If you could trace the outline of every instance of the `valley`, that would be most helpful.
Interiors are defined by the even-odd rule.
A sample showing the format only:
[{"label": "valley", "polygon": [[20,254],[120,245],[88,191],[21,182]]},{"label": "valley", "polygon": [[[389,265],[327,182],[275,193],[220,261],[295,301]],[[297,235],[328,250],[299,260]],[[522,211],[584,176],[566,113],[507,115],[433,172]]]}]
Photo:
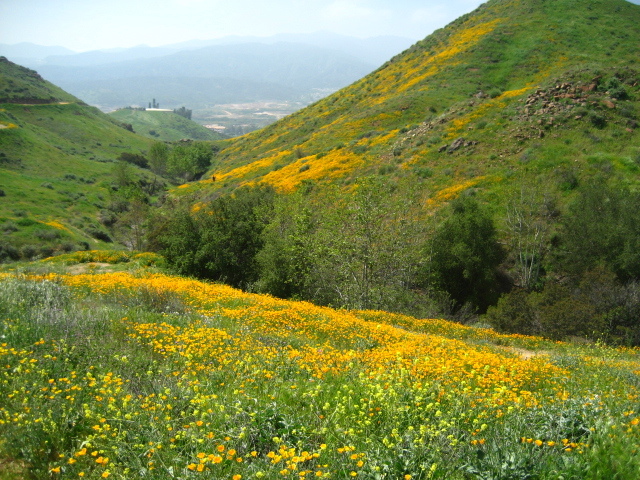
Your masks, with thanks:
[{"label": "valley", "polygon": [[[640,6],[624,0],[491,0],[376,66],[320,47],[274,44],[212,45],[185,51],[154,50],[151,58],[124,58],[135,50],[60,59],[35,71],[0,56],[0,338],[0,479],[93,478],[350,479],[634,479],[640,477],[640,358]],[[248,73],[239,59],[249,52],[261,57],[249,77],[217,76],[221,70]],[[87,103],[110,105],[126,91],[132,103],[107,114]],[[78,98],[49,80],[49,75],[83,94]],[[155,68],[171,76],[147,76]]]}]

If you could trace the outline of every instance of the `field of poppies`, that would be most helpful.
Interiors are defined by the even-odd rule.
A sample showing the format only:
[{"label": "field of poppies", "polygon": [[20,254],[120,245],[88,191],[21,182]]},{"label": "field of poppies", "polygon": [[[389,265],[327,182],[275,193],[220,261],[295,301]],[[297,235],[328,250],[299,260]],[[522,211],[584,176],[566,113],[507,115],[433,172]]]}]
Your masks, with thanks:
[{"label": "field of poppies", "polygon": [[32,478],[269,479],[333,478],[400,479],[561,479],[640,478],[640,350],[589,344],[551,342],[535,337],[498,334],[489,329],[373,311],[343,311],[243,292],[226,286],[158,273],[147,258],[115,268],[96,253],[79,267],[49,262],[0,274],[0,479]]}]

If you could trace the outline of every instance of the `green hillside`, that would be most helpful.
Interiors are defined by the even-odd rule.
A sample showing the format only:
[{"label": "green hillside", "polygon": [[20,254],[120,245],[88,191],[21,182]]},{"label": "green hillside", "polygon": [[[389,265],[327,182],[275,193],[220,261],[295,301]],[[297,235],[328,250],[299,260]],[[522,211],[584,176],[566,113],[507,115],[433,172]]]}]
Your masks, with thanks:
[{"label": "green hillside", "polygon": [[[477,321],[479,316],[499,330],[561,339],[570,336],[640,345],[638,287],[640,280],[640,70],[640,7],[623,0],[492,0],[405,51],[362,80],[258,132],[224,142],[205,179],[174,190],[168,209],[155,220],[164,230],[151,232],[151,244],[178,272],[223,281],[239,287],[346,308],[383,310]],[[178,209],[180,198],[188,205]]]},{"label": "green hillside", "polygon": [[0,57],[0,70],[2,74],[0,77],[0,103],[23,103],[30,104],[47,103],[70,102],[79,102],[78,99],[67,93],[60,88],[46,81],[35,71],[17,66],[11,62],[5,57]]},{"label": "green hillside", "polygon": [[171,112],[146,111],[131,109],[121,109],[109,114],[110,116],[123,123],[132,125],[134,132],[156,140],[167,141],[178,141],[183,139],[202,140],[220,140],[222,137],[218,133],[214,132],[191,120]]},{"label": "green hillside", "polygon": [[[5,92],[0,108],[0,260],[49,255],[56,252],[103,245],[110,240],[104,225],[99,222],[100,212],[107,211],[115,199],[113,186],[119,184],[113,169],[122,153],[145,154],[152,142],[125,129],[123,125],[92,107],[86,105],[43,79],[35,72],[12,63],[3,58],[0,62],[0,90]],[[131,180],[148,186],[150,192],[155,181],[151,174],[131,165],[125,169]]]},{"label": "green hillside", "polygon": [[283,191],[292,191],[304,180],[342,182],[382,171],[397,177],[410,177],[435,194],[440,189],[470,181],[489,190],[499,187],[502,180],[526,168],[528,175],[541,175],[554,183],[558,170],[575,170],[580,177],[606,164],[623,173],[634,173],[639,152],[637,60],[640,52],[640,7],[623,0],[595,0],[588,3],[576,0],[492,0],[426,38],[358,82],[254,134],[235,139],[222,152],[216,168],[214,189],[257,181],[268,183]]}]

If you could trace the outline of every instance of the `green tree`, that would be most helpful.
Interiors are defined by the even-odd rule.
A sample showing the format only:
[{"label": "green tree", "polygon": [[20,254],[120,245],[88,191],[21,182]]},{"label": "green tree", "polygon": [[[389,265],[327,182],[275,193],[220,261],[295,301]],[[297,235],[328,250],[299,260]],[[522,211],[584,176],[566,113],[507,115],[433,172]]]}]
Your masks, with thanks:
[{"label": "green tree", "polygon": [[179,274],[199,277],[204,276],[204,269],[197,255],[201,239],[201,234],[197,224],[191,214],[189,206],[176,203],[170,203],[164,207],[163,211],[156,212],[149,221],[149,229],[145,236],[149,250],[162,254],[171,268]]},{"label": "green tree", "polygon": [[611,269],[622,282],[640,278],[640,194],[621,186],[612,187],[600,178],[584,186],[580,193],[571,205],[562,220],[561,231],[561,246],[559,250],[559,262],[561,267],[570,274],[579,276],[585,272],[601,265]]},{"label": "green tree", "polygon": [[169,152],[168,146],[163,142],[154,142],[150,148],[149,153],[149,166],[152,171],[156,174],[162,176],[166,175]]},{"label": "green tree", "polygon": [[233,286],[246,288],[258,280],[259,269],[256,255],[263,246],[262,233],[271,216],[275,191],[269,186],[241,187],[231,195],[220,197],[199,211],[195,219],[199,230],[199,245],[197,251],[197,260],[202,269],[202,276],[216,280],[223,281]]},{"label": "green tree", "polygon": [[398,191],[398,186],[379,179],[370,178],[362,180],[350,190],[326,189],[309,195],[300,192],[286,198],[276,208],[274,218],[265,231],[265,246],[259,255],[262,285],[270,293],[283,296],[295,296],[321,304],[348,308],[402,310],[411,307],[412,291],[419,258],[419,244],[425,236],[420,233],[423,223],[413,220],[418,204],[411,192]]},{"label": "green tree", "polygon": [[309,196],[301,189],[291,194],[275,198],[272,220],[266,225],[263,234],[263,247],[258,253],[256,258],[260,272],[258,288],[262,291],[283,298],[299,298],[312,299],[310,288],[310,274],[312,267],[312,235],[316,228],[316,219],[309,204]]},{"label": "green tree", "polygon": [[445,213],[445,219],[437,228],[429,244],[427,280],[430,285],[447,293],[454,302],[454,307],[458,309],[469,303],[481,313],[497,301],[500,291],[500,284],[497,269],[504,257],[503,250],[498,242],[497,233],[492,219],[476,200],[468,196],[463,196],[453,201]]},{"label": "green tree", "polygon": [[207,170],[211,164],[213,153],[211,146],[204,142],[193,142],[176,146],[169,153],[167,161],[167,174],[175,180],[180,181],[190,181],[196,178]]}]

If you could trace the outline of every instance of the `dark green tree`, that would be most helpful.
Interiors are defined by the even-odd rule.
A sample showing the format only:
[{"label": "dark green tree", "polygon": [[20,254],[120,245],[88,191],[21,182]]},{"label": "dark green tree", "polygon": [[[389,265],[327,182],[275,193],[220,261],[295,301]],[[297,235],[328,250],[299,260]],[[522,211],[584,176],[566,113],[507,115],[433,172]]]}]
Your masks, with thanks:
[{"label": "dark green tree", "polygon": [[173,112],[181,116],[190,120],[191,120],[192,116],[192,110],[186,109],[183,105],[182,107],[178,109],[174,109]]},{"label": "dark green tree", "polygon": [[445,213],[445,219],[437,228],[429,244],[427,280],[430,285],[447,293],[454,302],[454,308],[458,309],[468,303],[481,313],[497,301],[500,291],[498,268],[504,257],[504,253],[498,241],[496,229],[492,219],[476,200],[468,196],[463,196],[453,201]]},{"label": "dark green tree", "polygon": [[165,206],[164,211],[156,213],[149,221],[149,229],[146,236],[146,240],[149,250],[162,254],[172,269],[179,274],[201,277],[205,272],[197,254],[201,239],[201,234],[197,224],[192,216],[188,205],[170,204]]},{"label": "dark green tree", "polygon": [[561,240],[558,257],[561,268],[568,273],[577,276],[598,266],[604,266],[612,270],[621,281],[640,280],[640,194],[618,185],[614,188],[608,185],[605,181],[600,179],[585,185],[562,219]]},{"label": "dark green tree", "polygon": [[272,187],[261,186],[257,187],[241,187],[231,195],[218,198],[200,210],[196,216],[200,236],[197,257],[206,278],[222,281],[236,287],[246,288],[258,280],[259,270],[256,255],[263,246],[262,233],[271,216],[275,192]]},{"label": "dark green tree", "polygon": [[309,204],[309,198],[301,189],[289,195],[276,197],[272,219],[265,227],[263,234],[263,248],[258,252],[257,259],[260,271],[259,286],[260,290],[282,298],[302,298],[311,299],[310,284],[310,274],[313,262],[312,243],[312,235],[316,228],[316,219]]}]

